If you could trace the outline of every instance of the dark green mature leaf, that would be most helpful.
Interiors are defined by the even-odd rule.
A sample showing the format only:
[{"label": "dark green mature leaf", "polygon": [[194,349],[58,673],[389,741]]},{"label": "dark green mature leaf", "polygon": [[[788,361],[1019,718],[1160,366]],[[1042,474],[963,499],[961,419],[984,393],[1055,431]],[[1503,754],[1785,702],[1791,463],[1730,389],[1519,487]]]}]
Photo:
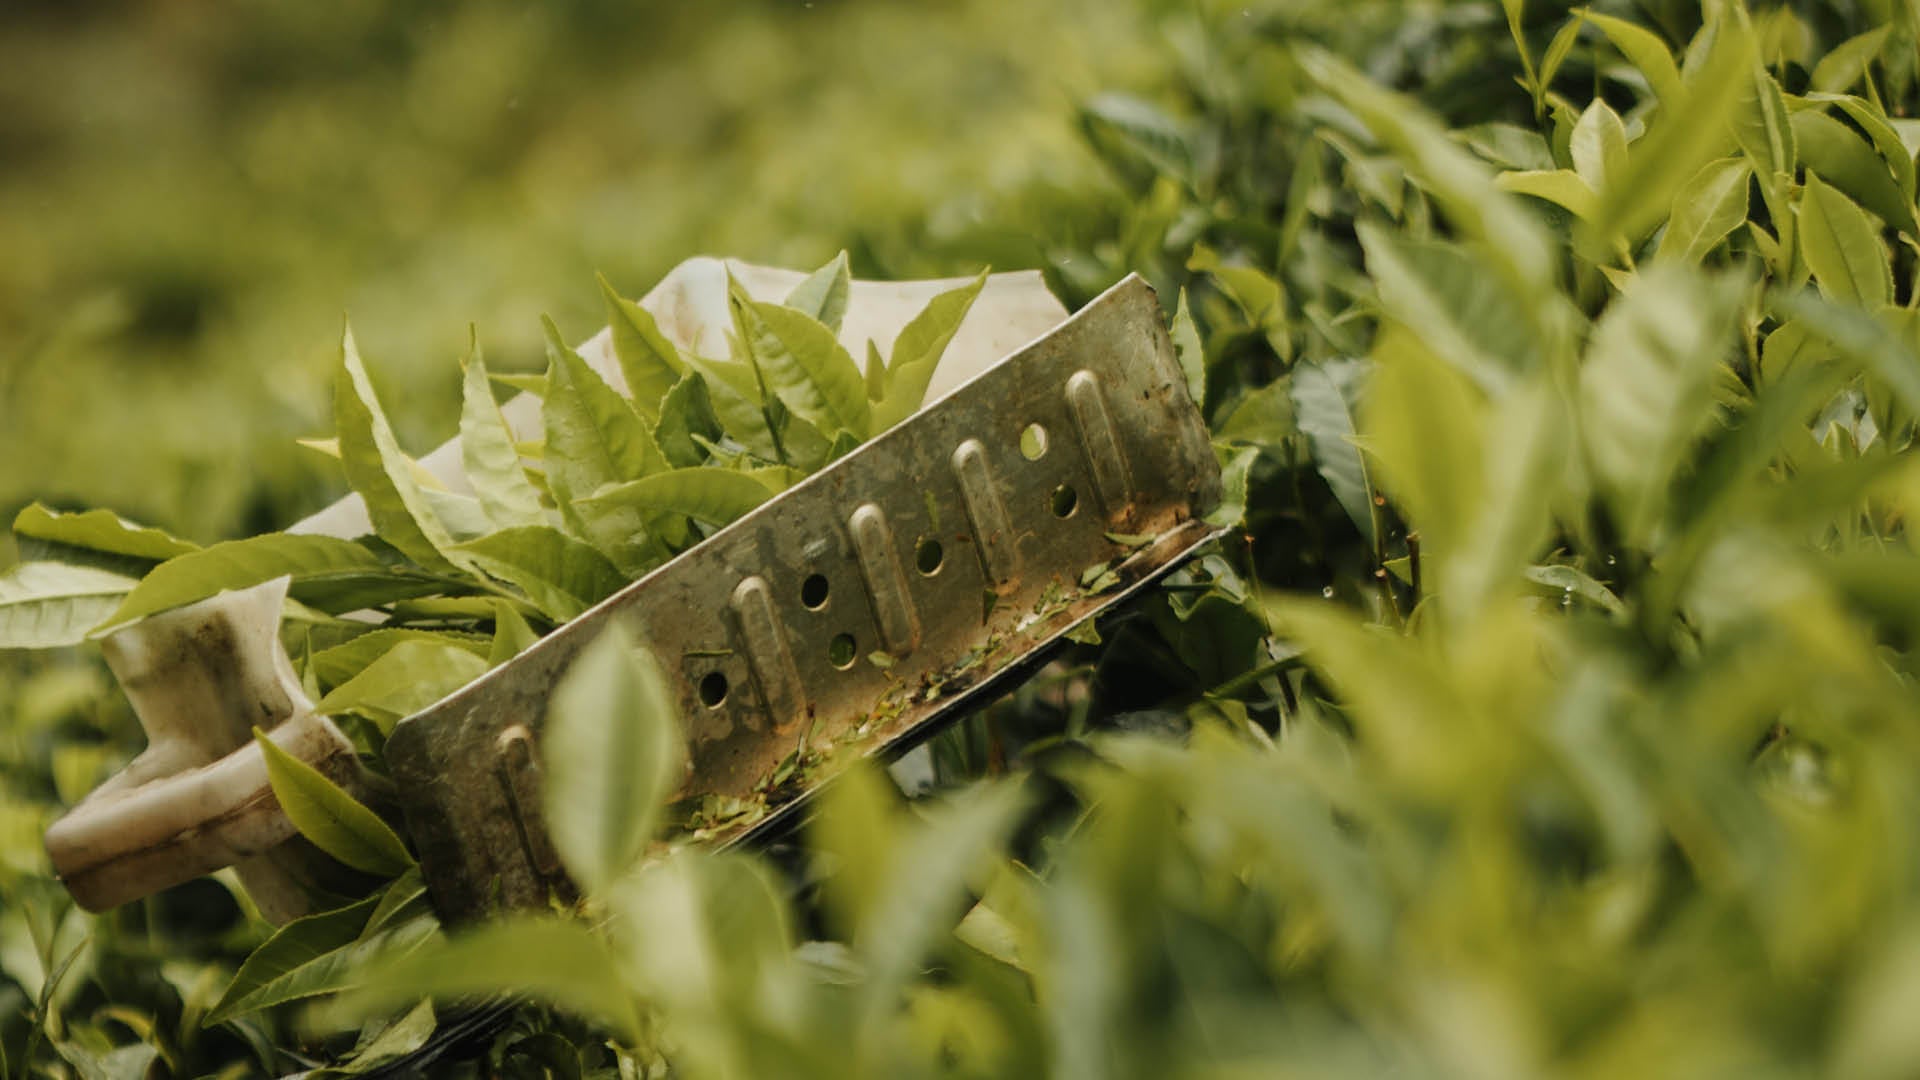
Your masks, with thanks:
[{"label": "dark green mature leaf", "polygon": [[895,340],[886,374],[886,393],[873,405],[871,430],[876,433],[883,431],[917,411],[923,403],[937,364],[986,283],[988,271],[984,270],[972,282],[936,296],[921,313],[910,320]]},{"label": "dark green mature leaf", "polygon": [[1486,260],[1475,250],[1436,241],[1423,242],[1404,239],[1397,233],[1369,222],[1359,226],[1359,235],[1386,314],[1486,390],[1497,392],[1541,360],[1541,350],[1531,334],[1533,323],[1519,298],[1502,286]]},{"label": "dark green mature leaf", "polygon": [[778,398],[793,415],[816,427],[830,439],[844,432],[864,439],[871,429],[873,408],[867,397],[863,374],[831,330],[807,314],[779,305],[754,302],[737,289],[731,300],[735,330],[754,363],[767,393]]},{"label": "dark green mature leaf", "polygon": [[349,679],[333,688],[315,706],[315,711],[328,715],[352,712],[370,718],[386,733],[400,720],[435,703],[484,674],[491,667],[485,655],[463,645],[423,639],[398,641]]},{"label": "dark green mature leaf", "polygon": [[1872,309],[1891,302],[1893,285],[1888,253],[1880,237],[1879,228],[1860,207],[1821,180],[1818,174],[1809,172],[1800,205],[1800,234],[1806,260],[1822,293],[1834,299],[1856,302]]},{"label": "dark green mature leaf", "polygon": [[655,439],[670,466],[680,468],[695,466],[707,461],[707,455],[693,437],[697,435],[710,441],[719,440],[724,432],[712,406],[706,381],[696,374],[688,374],[675,383],[661,403],[659,420],[654,432]]},{"label": "dark green mature leaf", "polygon": [[1902,138],[1882,109],[1860,98],[1846,95],[1810,93],[1807,100],[1837,107],[1865,132],[1883,161],[1891,171],[1903,200],[1910,204],[1915,197],[1916,185],[1915,147]]},{"label": "dark green mature leaf", "polygon": [[0,649],[34,649],[72,646],[86,641],[91,631],[114,612],[137,583],[136,579],[97,568],[42,561],[24,562],[0,573]]},{"label": "dark green mature leaf", "polygon": [[1671,215],[1658,250],[1659,259],[1696,264],[1747,219],[1751,167],[1743,158],[1728,158],[1710,163],[1699,171],[1676,195]]},{"label": "dark green mature leaf", "polygon": [[662,802],[679,779],[686,752],[676,720],[678,707],[656,659],[639,647],[616,622],[578,656],[553,693],[542,744],[546,817],[555,847],[573,878],[590,893],[599,893],[633,868],[651,842],[661,817]]},{"label": "dark green mature leaf", "polygon": [[296,919],[284,925],[248,956],[222,995],[202,1020],[203,1027],[211,1027],[279,1001],[290,1000],[273,992],[295,973],[355,943],[384,894],[377,894],[347,906]]},{"label": "dark green mature leaf", "polygon": [[320,593],[339,585],[359,587],[394,577],[393,572],[370,550],[360,543],[323,536],[272,533],[241,540],[224,542],[168,560],[142,579],[99,629],[105,630],[153,613],[208,598],[220,592],[250,587],[283,576],[291,577],[294,595]]},{"label": "dark green mature leaf", "polygon": [[824,325],[835,334],[839,333],[850,296],[850,266],[847,253],[843,250],[830,261],[810,275],[792,290],[783,302],[784,306],[800,311]]},{"label": "dark green mature leaf", "polygon": [[622,298],[602,276],[600,280],[614,352],[635,411],[650,424],[659,418],[662,400],[676,381],[684,376],[687,368],[676,347],[660,330],[652,314],[636,302]]},{"label": "dark green mature leaf", "polygon": [[1781,294],[1775,301],[1777,308],[1805,331],[1831,344],[1843,354],[1872,371],[1911,412],[1920,413],[1920,352],[1911,341],[1905,340],[1879,318],[1856,307],[1823,300],[1803,291]]},{"label": "dark green mature leaf", "polygon": [[52,510],[37,502],[24,507],[15,517],[12,528],[16,536],[72,547],[158,562],[199,549],[199,545],[183,540],[156,528],[138,525],[107,510],[67,513]]},{"label": "dark green mature leaf", "polygon": [[454,564],[443,553],[455,542],[433,512],[416,477],[413,462],[402,451],[377,398],[349,328],[342,333],[341,369],[336,381],[334,415],[341,455],[351,487],[362,496],[377,535],[422,567],[436,571],[452,570]]},{"label": "dark green mature leaf", "polygon": [[1180,291],[1170,330],[1171,340],[1192,401],[1198,408],[1204,404],[1206,383],[1205,358],[1201,340],[1189,309],[1186,290]]},{"label": "dark green mature leaf", "polygon": [[638,507],[650,513],[680,514],[716,525],[728,525],[776,493],[756,478],[734,470],[706,466],[668,470],[634,481],[601,489],[589,498],[592,503],[617,503]]},{"label": "dark green mature leaf", "polygon": [[489,384],[489,377],[476,337],[465,364],[460,434],[462,465],[486,518],[497,528],[545,523],[538,492],[527,478],[511,432],[503,418]]},{"label": "dark green mature leaf", "polygon": [[1296,425],[1307,436],[1315,467],[1360,532],[1371,544],[1374,533],[1373,487],[1360,450],[1355,444],[1356,428],[1355,418],[1369,366],[1362,360],[1344,359],[1298,364],[1289,383]]},{"label": "dark green mature leaf", "polygon": [[255,728],[254,739],[261,750],[276,800],[299,832],[326,853],[353,868],[378,875],[397,875],[415,865],[403,842],[383,820],[311,766],[284,750],[267,734]]},{"label": "dark green mature leaf", "polygon": [[546,615],[556,621],[568,621],[624,586],[628,579],[599,551],[548,526],[502,530],[464,545],[463,549],[479,569],[518,588]]}]

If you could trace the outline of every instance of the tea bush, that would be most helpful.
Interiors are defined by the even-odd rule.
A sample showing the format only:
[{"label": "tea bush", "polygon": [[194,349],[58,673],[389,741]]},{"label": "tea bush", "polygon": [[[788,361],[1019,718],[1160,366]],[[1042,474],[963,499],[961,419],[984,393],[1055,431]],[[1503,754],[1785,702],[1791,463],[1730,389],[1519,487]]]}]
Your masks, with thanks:
[{"label": "tea bush", "polygon": [[[910,804],[868,768],[829,787],[795,867],[690,849],[634,860],[656,822],[643,814],[565,816],[556,842],[588,894],[579,905],[444,936],[426,928],[410,872],[358,905],[285,928],[253,970],[283,1003],[321,989],[349,991],[297,1016],[280,1007],[199,1030],[222,987],[200,967],[116,944],[85,985],[19,974],[53,970],[84,931],[42,879],[17,875],[4,950],[19,1006],[2,1042],[15,1071],[61,1056],[83,1070],[213,1061],[215,1044],[282,1068],[309,1049],[370,1067],[425,1047],[452,1069],[519,1075],[1617,1075],[1908,1075],[1920,1062],[1910,1007],[1920,989],[1920,747],[1913,650],[1920,570],[1904,520],[1920,489],[1909,454],[1920,409],[1920,237],[1915,216],[1920,11],[1884,3],[1556,5],[1186,5],[1161,13],[1170,73],[1160,86],[1090,99],[1080,129],[1111,177],[1072,194],[1032,186],[982,219],[1045,238],[1041,257],[1062,294],[1079,299],[1132,268],[1157,282],[1201,387],[1242,528],[1026,687],[936,744],[942,790]],[[647,669],[610,661],[614,643],[580,661],[553,702],[550,790],[612,758],[657,779],[668,745],[606,721],[659,693]],[[925,228],[962,259],[974,236],[930,217]],[[81,675],[34,708],[95,698]],[[633,830],[610,847],[587,829]]]}]

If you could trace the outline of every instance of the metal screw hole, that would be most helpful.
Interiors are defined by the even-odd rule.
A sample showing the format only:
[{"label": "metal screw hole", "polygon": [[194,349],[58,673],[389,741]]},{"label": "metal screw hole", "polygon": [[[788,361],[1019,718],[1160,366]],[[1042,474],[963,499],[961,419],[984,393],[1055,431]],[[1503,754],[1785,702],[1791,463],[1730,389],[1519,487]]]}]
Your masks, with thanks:
[{"label": "metal screw hole", "polygon": [[1056,517],[1064,519],[1070,517],[1075,511],[1077,507],[1077,494],[1071,486],[1062,485],[1054,490],[1051,499],[1051,510]]},{"label": "metal screw hole", "polygon": [[1037,461],[1048,452],[1048,437],[1046,429],[1038,423],[1028,425],[1021,433],[1019,443],[1020,452],[1028,461]]},{"label": "metal screw hole", "polygon": [[829,644],[828,659],[833,666],[840,669],[846,669],[852,665],[857,653],[855,641],[851,634],[843,633],[834,637]]},{"label": "metal screw hole", "polygon": [[804,579],[801,590],[801,601],[807,609],[817,610],[826,604],[829,594],[829,583],[826,577],[820,574],[814,574]]},{"label": "metal screw hole", "polygon": [[729,689],[729,683],[724,674],[714,670],[703,677],[698,686],[699,697],[703,705],[715,709],[725,702]]},{"label": "metal screw hole", "polygon": [[920,540],[916,546],[915,553],[916,567],[923,576],[931,576],[938,572],[944,562],[944,550],[938,540],[928,537]]}]

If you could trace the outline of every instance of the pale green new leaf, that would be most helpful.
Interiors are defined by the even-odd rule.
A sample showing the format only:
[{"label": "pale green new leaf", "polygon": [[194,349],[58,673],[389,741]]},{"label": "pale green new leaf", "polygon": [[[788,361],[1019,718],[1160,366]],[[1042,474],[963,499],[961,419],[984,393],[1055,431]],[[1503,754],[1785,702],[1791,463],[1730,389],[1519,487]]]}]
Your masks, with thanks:
[{"label": "pale green new leaf", "polygon": [[402,450],[380,405],[350,329],[343,332],[341,351],[342,363],[335,387],[334,418],[342,461],[352,488],[362,496],[376,534],[423,568],[438,571],[452,570],[454,564],[443,553],[455,543],[428,504],[414,471],[415,465]]},{"label": "pale green new leaf", "polygon": [[1371,544],[1374,533],[1373,487],[1360,451],[1353,441],[1356,435],[1355,415],[1368,368],[1365,362],[1350,358],[1298,364],[1292,375],[1290,386],[1296,424],[1308,440],[1315,467],[1364,538]]},{"label": "pale green new leaf", "polygon": [[1893,123],[1879,107],[1861,98],[1847,95],[1809,93],[1806,100],[1837,106],[1865,132],[1892,173],[1904,201],[1911,203],[1915,196],[1917,178],[1914,157],[1916,151],[1913,142],[1920,142],[1920,138],[1911,141],[1903,139]]},{"label": "pale green new leaf", "polygon": [[515,605],[505,600],[493,601],[495,628],[487,657],[489,668],[504,663],[533,645],[539,640],[539,634],[535,632]]},{"label": "pale green new leaf", "polygon": [[337,585],[358,585],[393,577],[392,571],[370,550],[357,542],[325,536],[271,533],[246,539],[224,542],[165,561],[144,577],[102,627],[115,626],[149,614],[208,598],[222,591],[247,588],[281,576],[290,576],[294,596],[321,591]]},{"label": "pale green new leaf", "polygon": [[664,800],[680,780],[685,748],[678,724],[678,704],[656,659],[636,644],[624,628],[615,622],[578,656],[553,692],[542,742],[546,818],[555,848],[572,876],[589,893],[599,893],[637,864],[656,832]]},{"label": "pale green new leaf", "polygon": [[755,302],[737,292],[731,299],[735,330],[756,367],[767,393],[779,399],[792,414],[817,427],[829,440],[845,431],[863,439],[870,431],[873,407],[867,399],[864,375],[829,328],[803,312],[775,304]]},{"label": "pale green new leaf", "polygon": [[476,337],[465,364],[460,434],[462,466],[486,518],[497,527],[545,523],[538,491],[527,478],[511,432],[505,422],[489,385],[489,377]]},{"label": "pale green new leaf", "polygon": [[395,876],[414,866],[413,859],[391,827],[320,772],[287,752],[262,731],[254,728],[255,743],[260,747],[276,800],[299,832],[323,851],[348,866],[376,875]]},{"label": "pale green new leaf", "polygon": [[159,529],[135,524],[105,509],[74,513],[59,512],[35,501],[16,514],[12,527],[18,537],[156,562],[201,549],[200,545],[175,537]]},{"label": "pale green new leaf", "polygon": [[1662,260],[1696,264],[1747,219],[1751,168],[1745,158],[1727,158],[1707,164],[1676,195],[1670,218],[1656,257]]},{"label": "pale green new leaf", "polygon": [[407,642],[422,642],[465,649],[477,656],[487,655],[488,641],[481,635],[402,628],[381,628],[372,630],[342,643],[314,652],[305,664],[323,687],[330,689],[350,680],[397,645]]},{"label": "pale green new leaf", "polygon": [[638,413],[565,343],[548,320],[549,386],[543,409],[547,445],[548,482],[564,513],[572,517],[587,539],[625,573],[638,574],[665,554],[640,515],[630,509],[615,507],[593,510],[576,501],[604,486],[636,479],[665,467],[665,459]]},{"label": "pale green new leaf", "polygon": [[1360,412],[1361,443],[1373,467],[1369,473],[1405,513],[1411,527],[1419,531],[1423,543],[1445,559],[1463,542],[1467,523],[1479,506],[1484,458],[1482,436],[1484,404],[1466,376],[1402,333],[1383,333],[1375,343],[1373,371]]},{"label": "pale green new leaf", "polygon": [[314,707],[323,716],[353,712],[370,718],[386,733],[401,719],[427,708],[485,673],[490,666],[486,657],[462,645],[416,639],[397,642],[349,679],[333,688]]},{"label": "pale green new leaf", "polygon": [[1465,620],[1474,617],[1488,599],[1511,585],[1515,572],[1536,557],[1551,530],[1551,498],[1557,486],[1564,485],[1570,422],[1563,398],[1551,378],[1543,372],[1490,406],[1485,415],[1482,456],[1484,479],[1476,506],[1468,513],[1462,542],[1453,550],[1444,552],[1438,575],[1448,614]]},{"label": "pale green new leaf", "polygon": [[746,514],[770,497],[775,491],[754,477],[734,470],[705,466],[664,471],[629,483],[602,488],[587,500],[594,503],[617,503],[641,508],[651,515],[659,513],[681,514],[710,524],[725,525]]},{"label": "pale green new leaf", "polygon": [[1540,199],[1555,204],[1581,220],[1591,220],[1597,211],[1598,199],[1594,188],[1575,171],[1563,170],[1504,171],[1495,177],[1495,185],[1503,190]]},{"label": "pale green new leaf", "polygon": [[557,622],[569,620],[623,587],[628,580],[601,552],[546,525],[503,530],[463,545],[463,550],[478,569],[521,590],[540,611]]},{"label": "pale green new leaf", "polygon": [[1893,289],[1889,255],[1881,239],[1879,227],[1859,206],[1821,180],[1818,174],[1809,172],[1800,203],[1800,235],[1806,260],[1823,295],[1873,308],[1890,303]]},{"label": "pale green new leaf", "polygon": [[602,290],[614,353],[635,411],[649,423],[655,422],[660,414],[662,400],[676,381],[684,375],[686,368],[677,348],[660,330],[652,314],[638,303],[621,297],[603,276],[598,279]]},{"label": "pale green new leaf", "polygon": [[1738,284],[1730,279],[1712,280],[1674,264],[1656,263],[1635,278],[1598,320],[1580,376],[1581,429],[1595,473],[1614,504],[1616,523],[1631,543],[1649,545],[1673,477],[1685,461],[1686,452],[1710,418],[1714,380],[1728,353]]},{"label": "pale green new leaf", "polygon": [[1504,287],[1479,251],[1443,242],[1408,240],[1398,231],[1363,222],[1358,228],[1368,271],[1373,275],[1385,313],[1489,392],[1497,392],[1540,360],[1540,351],[1530,332],[1535,322],[1512,291]]},{"label": "pale green new leaf", "polygon": [[52,562],[22,562],[0,574],[0,649],[65,647],[84,643],[91,631],[116,610],[137,583],[136,579],[97,568]]},{"label": "pale green new leaf", "polygon": [[871,432],[882,432],[916,412],[923,403],[937,364],[986,283],[987,270],[970,283],[937,296],[904,327],[894,342],[886,375],[886,392],[873,406]]},{"label": "pale green new leaf", "polygon": [[1866,73],[1870,64],[1881,53],[1893,28],[1890,22],[1866,31],[1843,42],[1826,53],[1814,67],[1809,80],[1811,88],[1816,91],[1838,93],[1850,90]]},{"label": "pale green new leaf", "polygon": [[782,450],[775,441],[762,400],[762,395],[750,369],[732,360],[715,360],[688,354],[685,361],[705,385],[709,403],[716,420],[725,433],[747,450],[764,460],[778,460]]},{"label": "pale green new leaf", "polygon": [[1739,105],[1733,114],[1733,130],[1737,141],[1753,163],[1756,173],[1767,183],[1777,174],[1791,174],[1798,160],[1794,134],[1781,88],[1771,75],[1755,66],[1748,78],[1741,80]]},{"label": "pale green new leaf", "polygon": [[792,290],[783,302],[784,306],[800,311],[824,325],[835,334],[839,333],[850,296],[850,266],[847,253],[843,250],[827,263],[810,275]]},{"label": "pale green new leaf", "polygon": [[[1626,175],[1629,153],[1626,131],[1621,119],[1603,100],[1595,99],[1581,115],[1573,130],[1570,149],[1576,173],[1593,192],[1603,192]],[[1675,89],[1679,83],[1675,72]]]},{"label": "pale green new leaf", "polygon": [[1577,12],[1578,17],[1600,29],[1619,52],[1642,73],[1664,108],[1679,108],[1685,98],[1681,73],[1665,43],[1655,34],[1641,25],[1615,17],[1582,9]]}]

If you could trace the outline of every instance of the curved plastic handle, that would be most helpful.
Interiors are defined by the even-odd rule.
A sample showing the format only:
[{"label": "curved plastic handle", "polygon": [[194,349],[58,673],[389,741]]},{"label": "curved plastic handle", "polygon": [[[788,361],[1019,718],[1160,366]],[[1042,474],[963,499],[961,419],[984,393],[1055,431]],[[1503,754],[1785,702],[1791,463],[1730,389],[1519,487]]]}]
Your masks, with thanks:
[{"label": "curved plastic handle", "polygon": [[77,903],[90,910],[105,910],[232,864],[263,914],[278,923],[309,910],[309,893],[348,872],[301,839],[273,795],[261,751],[250,734],[257,725],[287,751],[358,795],[365,785],[354,747],[329,720],[314,713],[279,639],[278,628],[289,581],[281,578],[147,618],[104,639],[104,652],[150,740],[146,750],[49,828],[44,841],[55,870]]}]

